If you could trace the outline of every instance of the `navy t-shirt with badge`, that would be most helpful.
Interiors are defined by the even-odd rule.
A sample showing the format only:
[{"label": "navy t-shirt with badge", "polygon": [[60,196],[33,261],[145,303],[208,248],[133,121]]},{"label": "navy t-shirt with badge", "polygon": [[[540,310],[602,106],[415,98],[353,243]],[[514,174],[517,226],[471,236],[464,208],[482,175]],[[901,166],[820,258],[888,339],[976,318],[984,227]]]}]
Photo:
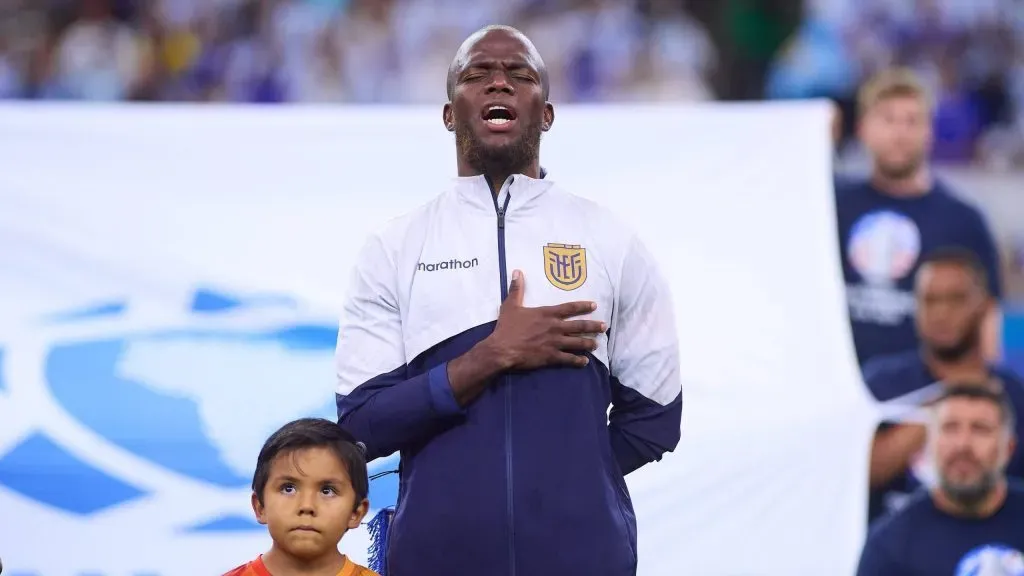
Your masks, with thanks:
[{"label": "navy t-shirt with badge", "polygon": [[[875,358],[864,366],[864,378],[871,393],[879,402],[887,402],[902,398],[936,384],[939,380],[929,371],[917,350]],[[921,453],[912,463],[911,469],[906,474],[898,476],[883,487],[871,491],[869,498],[869,521],[875,520],[885,514],[900,509],[914,491],[930,480],[934,471]],[[1017,414],[1024,414],[1024,380],[1009,368],[994,365],[989,372],[1000,381]],[[1024,480],[1024,442],[1020,442],[1008,464],[1007,474]],[[1017,437],[1024,440],[1024,418],[1016,418]],[[889,428],[890,424],[883,423],[879,430]]]},{"label": "navy t-shirt with badge", "polygon": [[1024,486],[1012,481],[1008,489],[1006,501],[994,515],[983,519],[974,519],[955,517],[939,510],[929,494],[923,489],[914,494],[907,506],[897,514],[884,518],[872,526],[861,554],[857,576],[969,576],[987,574],[997,574],[1011,576],[1024,576]]},{"label": "navy t-shirt with badge", "polygon": [[892,197],[881,192],[864,179],[835,179],[839,241],[842,252],[843,271],[855,347],[861,366],[872,357],[915,349],[918,341],[913,322],[915,303],[913,295],[913,278],[922,257],[939,248],[955,246],[973,251],[986,267],[992,292],[998,299],[1001,295],[998,251],[987,223],[979,211],[938,183],[927,194],[906,198]]}]

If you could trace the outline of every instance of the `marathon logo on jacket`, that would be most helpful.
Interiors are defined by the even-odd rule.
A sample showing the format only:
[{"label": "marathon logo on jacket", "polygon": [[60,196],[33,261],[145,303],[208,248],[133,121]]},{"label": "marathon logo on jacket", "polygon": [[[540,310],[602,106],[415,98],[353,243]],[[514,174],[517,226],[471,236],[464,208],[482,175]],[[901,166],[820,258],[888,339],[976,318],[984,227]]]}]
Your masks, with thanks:
[{"label": "marathon logo on jacket", "polygon": [[476,257],[468,260],[451,259],[447,261],[443,261],[434,263],[426,263],[420,262],[417,266],[417,271],[428,272],[432,272],[440,270],[452,270],[473,268],[479,265],[479,261]]},{"label": "marathon logo on jacket", "polygon": [[573,245],[554,243],[548,243],[543,250],[545,262],[545,276],[553,286],[562,290],[569,291],[574,290],[585,284],[587,277],[586,250],[578,245]]}]

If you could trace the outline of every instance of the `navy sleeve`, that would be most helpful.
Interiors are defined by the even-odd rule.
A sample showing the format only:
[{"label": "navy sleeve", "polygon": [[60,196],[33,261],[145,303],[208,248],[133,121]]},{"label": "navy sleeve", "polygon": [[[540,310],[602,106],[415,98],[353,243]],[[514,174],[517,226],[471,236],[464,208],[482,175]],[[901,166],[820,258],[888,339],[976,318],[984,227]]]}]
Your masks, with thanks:
[{"label": "navy sleeve", "polygon": [[433,435],[443,419],[463,413],[463,408],[459,406],[453,395],[447,376],[447,363],[433,368],[426,373],[406,379],[404,366],[397,370],[372,379],[358,386],[347,394],[336,393],[339,425],[366,445],[368,460],[386,456]]},{"label": "navy sleeve", "polygon": [[406,364],[402,322],[394,287],[394,274],[389,264],[390,260],[379,239],[373,238],[366,246],[357,262],[339,331],[336,353],[337,388],[336,395],[339,424],[367,446],[367,458],[371,460],[394,453],[435,434],[450,418],[464,412],[455,399],[448,380],[446,363],[434,367],[427,372],[410,377]]}]

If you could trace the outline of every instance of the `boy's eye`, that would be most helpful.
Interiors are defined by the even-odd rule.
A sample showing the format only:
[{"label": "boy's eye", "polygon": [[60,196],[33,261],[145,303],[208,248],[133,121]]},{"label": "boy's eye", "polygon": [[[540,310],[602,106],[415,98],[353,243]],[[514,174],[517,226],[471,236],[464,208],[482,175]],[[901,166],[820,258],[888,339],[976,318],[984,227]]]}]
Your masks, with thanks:
[{"label": "boy's eye", "polygon": [[295,485],[290,483],[285,483],[287,484],[282,485],[280,489],[281,493],[289,494],[293,493],[296,489]]},{"label": "boy's eye", "polygon": [[326,495],[333,496],[338,494],[338,491],[332,486],[324,486],[321,490],[324,495]]}]

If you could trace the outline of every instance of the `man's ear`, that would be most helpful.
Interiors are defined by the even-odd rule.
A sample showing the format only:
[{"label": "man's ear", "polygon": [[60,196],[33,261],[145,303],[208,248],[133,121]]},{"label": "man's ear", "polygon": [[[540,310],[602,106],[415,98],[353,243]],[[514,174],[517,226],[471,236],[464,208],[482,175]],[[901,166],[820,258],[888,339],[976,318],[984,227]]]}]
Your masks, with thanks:
[{"label": "man's ear", "polygon": [[251,503],[257,522],[262,525],[266,525],[267,523],[265,515],[265,508],[260,502],[258,496],[254,491],[251,496]]},{"label": "man's ear", "polygon": [[445,104],[443,108],[442,115],[443,121],[446,128],[449,132],[454,132],[455,127],[454,125],[453,110],[450,102]]},{"label": "man's ear", "polygon": [[545,103],[544,113],[543,111],[542,131],[548,131],[553,124],[555,117],[553,105],[549,102]]}]

